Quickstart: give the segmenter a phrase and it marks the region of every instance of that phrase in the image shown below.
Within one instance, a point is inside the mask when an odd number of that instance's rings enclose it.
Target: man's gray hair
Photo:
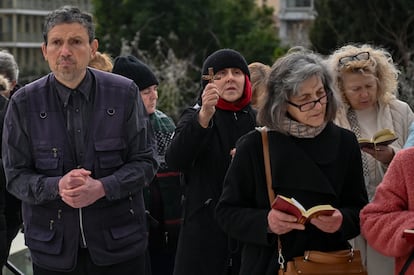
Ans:
[[[95,37],[95,30],[93,22],[93,18],[91,14],[83,12],[76,7],[68,6],[64,6],[60,8],[51,12],[45,19],[43,29],[43,35],[44,43],[47,44],[48,34],[51,29],[57,25],[64,24],[78,23],[85,27],[88,33],[89,39],[90,44]]]

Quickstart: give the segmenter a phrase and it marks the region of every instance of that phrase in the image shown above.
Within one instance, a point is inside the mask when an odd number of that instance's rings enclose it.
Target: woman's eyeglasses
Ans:
[[[360,52],[359,54],[353,55],[345,56],[339,59],[338,66],[343,66],[352,61],[369,60],[370,56],[369,52]]]
[[[322,105],[326,104],[328,100],[328,94],[325,94],[319,98],[313,101],[312,101],[302,104],[299,105],[289,101],[287,101],[287,103],[297,108],[302,112],[304,112],[308,111],[312,109],[316,106],[317,103],[319,103]]]

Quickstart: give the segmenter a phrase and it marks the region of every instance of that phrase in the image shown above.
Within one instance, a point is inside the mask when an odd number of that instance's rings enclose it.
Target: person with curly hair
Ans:
[[[399,70],[394,63],[391,55],[386,49],[367,44],[359,45],[348,44],[338,49],[331,54],[327,61],[334,77],[337,90],[344,104],[337,114],[336,122],[341,126],[352,130],[358,138],[372,137],[377,132],[383,129],[388,128],[398,136],[397,140],[388,145],[379,145],[372,148],[365,147],[361,148],[362,154],[362,162],[366,187],[370,201],[374,199],[375,192],[395,154],[404,147],[409,131],[409,127],[414,120],[414,115],[408,104],[398,99],[396,95],[397,91]],[[388,275],[393,273],[393,259],[383,256],[366,243],[365,239],[360,236],[355,239],[355,248],[360,249],[366,262],[368,274]]]

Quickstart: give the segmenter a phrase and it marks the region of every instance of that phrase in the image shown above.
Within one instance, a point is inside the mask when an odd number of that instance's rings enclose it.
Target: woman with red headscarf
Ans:
[[[209,274],[238,274],[238,267],[240,248],[237,242],[230,240],[218,225],[215,218],[215,207],[222,191],[222,182],[233,155],[236,142],[238,138],[255,128],[255,113],[250,105],[251,94],[250,76],[248,66],[243,56],[237,51],[230,49],[221,49],[210,55],[204,62],[202,72],[202,90],[197,105],[184,111],[178,123],[173,140],[167,151],[166,158],[169,167],[180,170],[184,174],[185,186],[184,219],[181,229],[176,257],[174,274],[178,275]]]

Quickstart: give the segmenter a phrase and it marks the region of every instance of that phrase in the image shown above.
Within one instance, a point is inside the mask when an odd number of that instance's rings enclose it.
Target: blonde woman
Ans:
[[[263,102],[263,98],[265,97],[267,80],[268,75],[270,72],[270,66],[259,62],[253,62],[248,65],[251,77],[252,92],[252,96],[251,103],[252,107],[257,110],[262,106]]]
[[[390,53],[383,48],[366,45],[347,45],[338,49],[327,59],[334,76],[336,87],[344,103],[337,116],[336,122],[341,126],[352,130],[358,138],[363,137],[371,137],[377,132],[385,128],[392,130],[399,138],[390,145],[381,145],[374,148],[362,148],[362,161],[365,181],[370,202],[373,198],[377,187],[381,181],[388,166],[397,152],[402,149],[408,135],[409,126],[414,120],[414,115],[408,104],[397,99],[396,94],[398,86],[398,79],[399,71],[394,63]],[[383,256],[366,244],[364,238],[358,237],[355,241],[355,246],[361,250],[365,256],[366,263],[369,274],[388,275],[393,273],[393,259]]]
[[[102,52],[97,51],[90,61],[88,65],[89,66],[96,69],[108,72],[112,72],[113,66],[113,62],[112,58],[109,54],[105,53],[100,53]]]

